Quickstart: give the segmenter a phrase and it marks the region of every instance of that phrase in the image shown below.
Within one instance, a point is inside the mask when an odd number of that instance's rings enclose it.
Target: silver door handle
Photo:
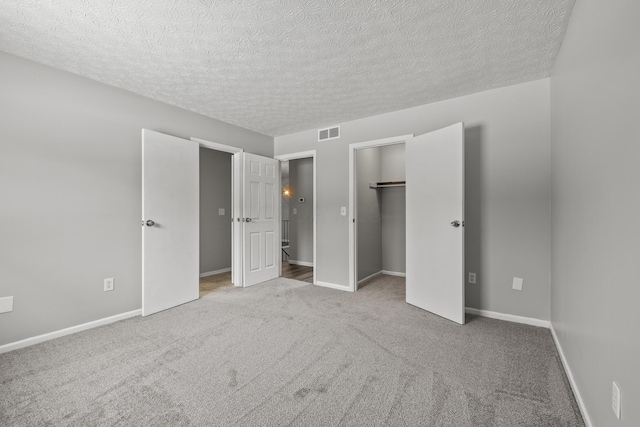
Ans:
[[[452,227],[456,228],[460,227],[460,221],[456,220],[454,221],[452,221],[451,224]]]
[[[250,218],[246,218],[246,222],[252,222],[252,219]]]
[[[145,224],[145,222],[143,222],[143,225],[145,225],[149,227],[151,227],[155,225],[155,222],[152,220],[147,220]]]

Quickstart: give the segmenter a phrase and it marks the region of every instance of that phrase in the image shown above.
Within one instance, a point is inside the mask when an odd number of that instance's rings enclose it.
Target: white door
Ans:
[[[244,174],[243,185],[244,189],[243,202],[244,245],[243,270],[244,286],[249,286],[279,277],[280,271],[280,228],[279,220],[280,214],[279,169],[279,161],[274,159],[244,152],[244,161],[243,168]]]
[[[143,200],[142,215],[143,260],[142,315],[145,316],[197,299],[199,295],[199,144],[195,142],[143,129],[142,136],[142,196]]]
[[[448,127],[412,138],[406,144],[406,302],[458,323],[465,324],[464,283],[464,126],[462,122]]]

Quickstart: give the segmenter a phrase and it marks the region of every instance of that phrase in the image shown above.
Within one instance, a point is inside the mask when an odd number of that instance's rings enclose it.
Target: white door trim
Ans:
[[[318,268],[317,259],[317,198],[316,186],[317,184],[316,175],[317,168],[316,161],[316,150],[310,150],[301,152],[285,154],[276,156],[274,158],[281,161],[286,161],[307,158],[312,158],[313,164],[313,204],[312,208],[313,212],[313,268],[313,285],[317,284],[317,272]],[[280,182],[280,188],[282,188],[282,182]],[[280,178],[281,180],[281,173]]]
[[[349,144],[349,291],[354,292],[357,290],[357,261],[356,250],[357,226],[355,219],[357,215],[356,208],[356,151],[362,149],[392,145],[404,143],[409,139],[414,137],[413,133],[400,136]]]
[[[210,141],[198,138],[192,137],[191,140],[199,143],[200,146],[220,151],[231,153],[233,154],[245,151],[241,148],[236,147],[223,144]]]
[[[232,283],[234,286],[241,287],[243,283],[242,270],[242,264],[243,250],[242,248],[243,240],[242,228],[240,220],[242,209],[242,167],[241,154],[245,151],[241,148],[192,137],[191,140],[198,143],[202,147],[233,154],[232,155],[232,175],[231,179],[232,183],[232,201],[231,218],[233,222],[232,229],[232,266],[231,270],[232,276]]]

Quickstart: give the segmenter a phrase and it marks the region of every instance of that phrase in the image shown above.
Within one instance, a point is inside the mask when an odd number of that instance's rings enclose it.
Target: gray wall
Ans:
[[[341,123],[341,139],[317,143],[317,128],[275,138],[275,150],[278,155],[317,149],[318,199],[318,258],[317,273],[319,281],[348,286],[348,216],[340,216],[340,206],[348,206],[348,144],[411,133],[418,135],[464,120],[466,128],[466,245],[465,256],[467,270],[478,273],[478,285],[466,285],[467,305],[476,308],[542,319],[549,319],[550,236],[550,133],[549,79],[535,81],[358,120]],[[524,290],[520,292],[511,290],[513,276],[524,278]]]
[[[389,272],[402,273],[406,272],[406,207],[405,187],[390,187],[379,190],[381,207],[381,212],[382,270]]]
[[[405,144],[394,144],[380,147],[381,158],[380,169],[380,181],[405,181]]]
[[[358,216],[356,220],[357,228],[357,276],[358,282],[382,270],[382,246],[380,197],[379,190],[369,188],[369,183],[380,181],[380,148],[368,148],[356,151],[356,188],[357,212]]]
[[[231,268],[231,178],[231,154],[201,147],[199,160],[200,170],[200,273],[208,272]],[[219,215],[219,209],[224,209],[224,215]]]
[[[639,186],[640,180],[640,127],[636,124],[640,110],[640,26],[637,21],[640,14],[640,2],[633,0],[609,2],[586,0],[576,2],[564,41],[551,77],[552,147],[552,265],[551,321],[594,426],[613,426],[628,427],[640,425],[640,335],[637,315],[640,298],[640,282],[638,278],[640,223],[636,218],[640,208]],[[622,391],[622,420],[618,421],[611,410],[612,381],[616,381]]]
[[[289,205],[290,233],[290,261],[295,261],[307,263],[313,263],[313,158],[304,158],[289,161],[289,178],[290,188],[293,192]],[[303,204],[299,202],[299,197],[304,197],[305,201]],[[297,213],[293,214],[293,208],[297,209]]]
[[[389,272],[406,273],[406,200],[404,187],[390,187],[378,191],[380,194],[381,214],[382,270]],[[405,144],[396,144],[380,148],[381,156],[381,181],[405,181]]]
[[[194,136],[244,148],[248,151],[269,156],[273,154],[272,138],[164,104],[77,76],[0,52],[0,296],[14,296],[14,312],[0,315],[0,345],[141,308],[141,129],[145,128],[185,138]],[[103,278],[115,277],[115,291],[103,293]]]

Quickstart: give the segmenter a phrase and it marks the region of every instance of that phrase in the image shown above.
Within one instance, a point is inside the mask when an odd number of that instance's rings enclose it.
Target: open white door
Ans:
[[[462,122],[454,125],[407,140],[406,149],[406,302],[458,323],[465,324],[464,265],[464,126]]]
[[[143,129],[142,134],[142,204],[143,226],[142,315],[146,316],[199,298],[199,147],[197,142],[187,140]]]
[[[249,286],[278,277],[280,273],[280,222],[279,161],[274,159],[244,152],[243,170],[244,174],[243,185],[243,212],[244,239],[243,276],[244,286]]]

